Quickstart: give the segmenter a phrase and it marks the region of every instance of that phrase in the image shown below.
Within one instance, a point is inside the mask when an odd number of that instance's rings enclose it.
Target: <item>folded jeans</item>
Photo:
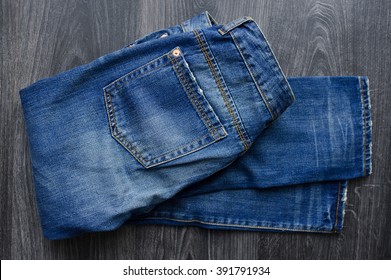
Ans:
[[[368,81],[366,77],[306,77],[286,79],[266,40],[256,23],[248,16],[224,25],[218,25],[208,13],[204,12],[182,24],[154,32],[115,52],[101,57],[90,63],[37,82],[20,92],[28,132],[37,200],[44,234],[49,239],[69,238],[84,232],[114,230],[126,222],[143,223],[192,224],[208,227],[242,229],[337,231],[341,229],[347,179],[370,174],[371,138]],[[291,85],[298,100],[284,113],[294,100]]]

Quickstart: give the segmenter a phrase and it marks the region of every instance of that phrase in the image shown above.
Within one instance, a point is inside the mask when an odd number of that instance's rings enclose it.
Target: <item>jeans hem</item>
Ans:
[[[284,232],[301,232],[324,233],[337,233],[341,232],[342,228],[343,215],[340,215],[338,219],[337,218],[338,223],[336,227],[324,227],[322,226],[318,227],[302,225],[295,225],[286,223],[282,224],[272,223],[259,223],[249,224],[230,222],[229,223],[197,218],[182,218],[169,215],[170,216],[164,216],[144,217],[143,219],[129,220],[128,224],[157,224],[179,226],[196,226],[210,229],[231,230],[263,231]],[[343,214],[344,203],[336,210]]]
[[[369,81],[368,77],[363,76],[362,78],[360,75],[359,79],[360,89],[362,101],[363,128],[363,156],[364,160],[363,165],[363,176],[367,176],[372,174],[372,159],[371,161],[372,153],[372,131],[371,108],[370,96],[369,85]]]
[[[345,212],[345,208],[347,196],[347,191],[348,181],[341,181],[339,182],[338,183],[338,191],[336,205],[335,222],[333,230],[335,233],[339,233],[342,231],[344,219]]]

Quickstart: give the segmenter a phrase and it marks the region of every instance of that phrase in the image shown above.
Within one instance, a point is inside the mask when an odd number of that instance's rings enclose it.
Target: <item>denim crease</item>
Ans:
[[[342,227],[348,179],[369,175],[371,171],[371,127],[368,82],[367,77],[318,77],[286,78],[260,28],[250,17],[244,17],[227,24],[218,24],[206,11],[181,24],[151,33],[119,50],[101,57],[90,63],[39,81],[20,91],[30,149],[36,195],[43,233],[49,239],[64,239],[87,232],[114,230],[125,223],[156,223],[178,225],[197,225],[201,227],[249,230],[339,232]]]

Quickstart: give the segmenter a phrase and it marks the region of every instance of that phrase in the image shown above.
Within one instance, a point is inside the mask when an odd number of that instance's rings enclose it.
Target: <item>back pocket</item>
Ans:
[[[171,51],[130,72],[116,80],[104,88],[104,97],[112,136],[146,168],[152,167],[192,153],[227,136],[227,134],[215,113],[205,97],[186,61],[181,50],[177,47]]]

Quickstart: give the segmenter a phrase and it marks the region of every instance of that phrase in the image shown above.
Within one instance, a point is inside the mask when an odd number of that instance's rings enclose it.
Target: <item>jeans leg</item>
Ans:
[[[347,179],[369,175],[371,171],[371,128],[368,80],[364,77],[303,77],[288,79],[296,97],[296,102],[258,138],[250,151],[231,166],[201,183],[186,189],[172,199],[158,206],[144,218],[132,222],[139,223],[152,223],[182,225],[196,225],[209,228],[264,230],[335,232],[341,231],[347,190]]]
[[[187,194],[186,190],[172,199],[158,206],[148,215],[141,219],[128,222],[139,224],[160,224],[189,226],[189,225],[215,229],[247,230],[258,231],[300,231],[325,233],[330,232],[340,232],[342,228],[347,189],[347,181],[324,182],[304,184],[274,188],[254,189],[256,188],[219,190],[214,192]]]

